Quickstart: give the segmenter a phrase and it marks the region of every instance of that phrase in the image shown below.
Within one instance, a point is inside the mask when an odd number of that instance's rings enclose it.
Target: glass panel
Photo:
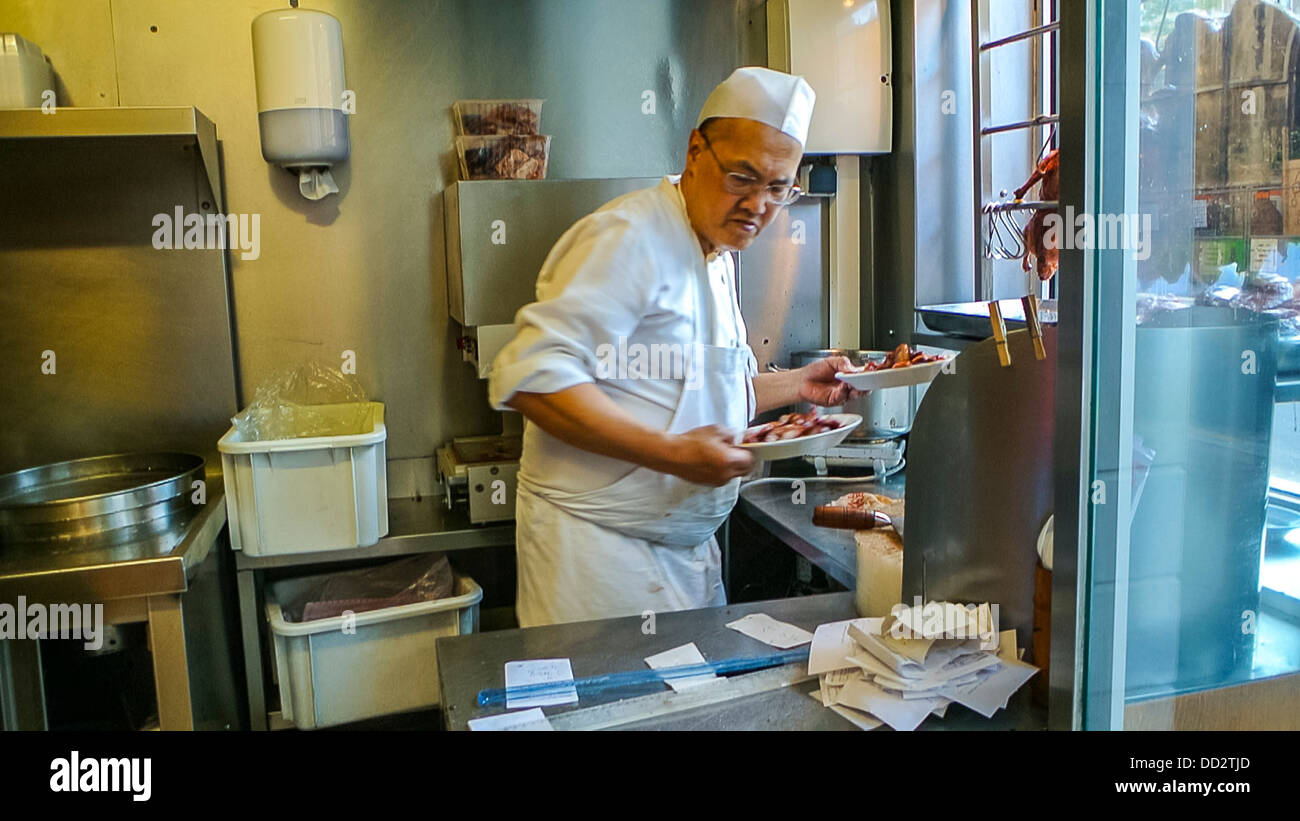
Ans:
[[[1300,337],[1300,17],[1300,3],[1248,0],[1099,0],[1094,190],[1091,236],[1076,229],[1070,240],[1085,249],[1095,293],[1090,547],[1089,634],[1085,726],[1169,729],[1268,725],[1269,710],[1295,710],[1300,704],[1253,703],[1250,688],[1210,695],[1214,709],[1179,710],[1177,697],[1300,670]]]

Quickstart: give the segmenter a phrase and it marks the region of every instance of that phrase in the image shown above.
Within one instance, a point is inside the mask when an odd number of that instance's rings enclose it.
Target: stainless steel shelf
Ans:
[[[409,555],[417,553],[447,551],[512,545],[514,541],[514,522],[478,525],[472,524],[465,513],[459,509],[448,510],[441,496],[432,496],[419,499],[388,499],[390,533],[373,546],[341,550],[255,557],[236,550],[236,566],[239,571],[323,564],[355,560]]]
[[[0,110],[0,140],[155,138],[193,139],[197,144],[217,210],[225,212],[219,178],[216,127],[212,121],[196,108],[182,107],[140,107],[54,108],[50,114],[39,108]]]
[[[215,130],[212,122],[194,107],[102,107],[98,108],[54,108],[50,114],[39,108],[0,110],[0,138],[114,137],[145,136],[197,136],[202,130]]]

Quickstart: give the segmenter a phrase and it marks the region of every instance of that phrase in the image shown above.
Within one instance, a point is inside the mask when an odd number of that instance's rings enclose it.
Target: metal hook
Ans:
[[[1008,190],[1003,189],[998,201],[986,203],[982,208],[982,212],[987,218],[989,223],[984,252],[986,258],[1008,260],[1022,258],[1026,250],[1023,240],[1024,227],[1016,221],[1012,209],[1003,207],[1015,202],[1009,198]]]

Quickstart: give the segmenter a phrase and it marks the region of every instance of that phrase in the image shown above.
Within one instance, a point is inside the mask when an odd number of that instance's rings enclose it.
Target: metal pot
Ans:
[[[167,452],[119,454],[54,463],[0,475],[0,547],[11,543],[72,542],[85,546],[109,544],[110,534],[145,537],[172,529],[178,520],[195,509],[190,500],[194,481],[204,479],[204,460],[196,455]]]
[[[896,439],[910,432],[914,416],[926,389],[926,385],[889,388],[874,391],[846,403],[842,407],[821,409],[826,413],[853,413],[862,416],[863,422],[849,437],[848,441],[861,440]],[[888,351],[826,349],[796,352],[792,356],[792,367],[798,368],[829,356],[842,355],[849,357],[855,364],[861,365],[872,360],[883,360]],[[807,412],[813,407],[805,402],[798,407],[801,412]]]

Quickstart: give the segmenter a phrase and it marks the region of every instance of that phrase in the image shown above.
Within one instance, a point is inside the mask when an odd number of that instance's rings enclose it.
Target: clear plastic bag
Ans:
[[[257,387],[253,402],[233,417],[232,421],[244,442],[307,437],[349,435],[369,432],[373,427],[372,410],[364,390],[355,375],[346,375],[312,360],[298,366],[280,371]]]
[[[417,555],[377,566],[329,574],[317,578],[281,604],[286,621],[297,622],[336,617],[347,611],[355,613],[446,598],[452,595],[454,588],[454,574],[446,556]]]

